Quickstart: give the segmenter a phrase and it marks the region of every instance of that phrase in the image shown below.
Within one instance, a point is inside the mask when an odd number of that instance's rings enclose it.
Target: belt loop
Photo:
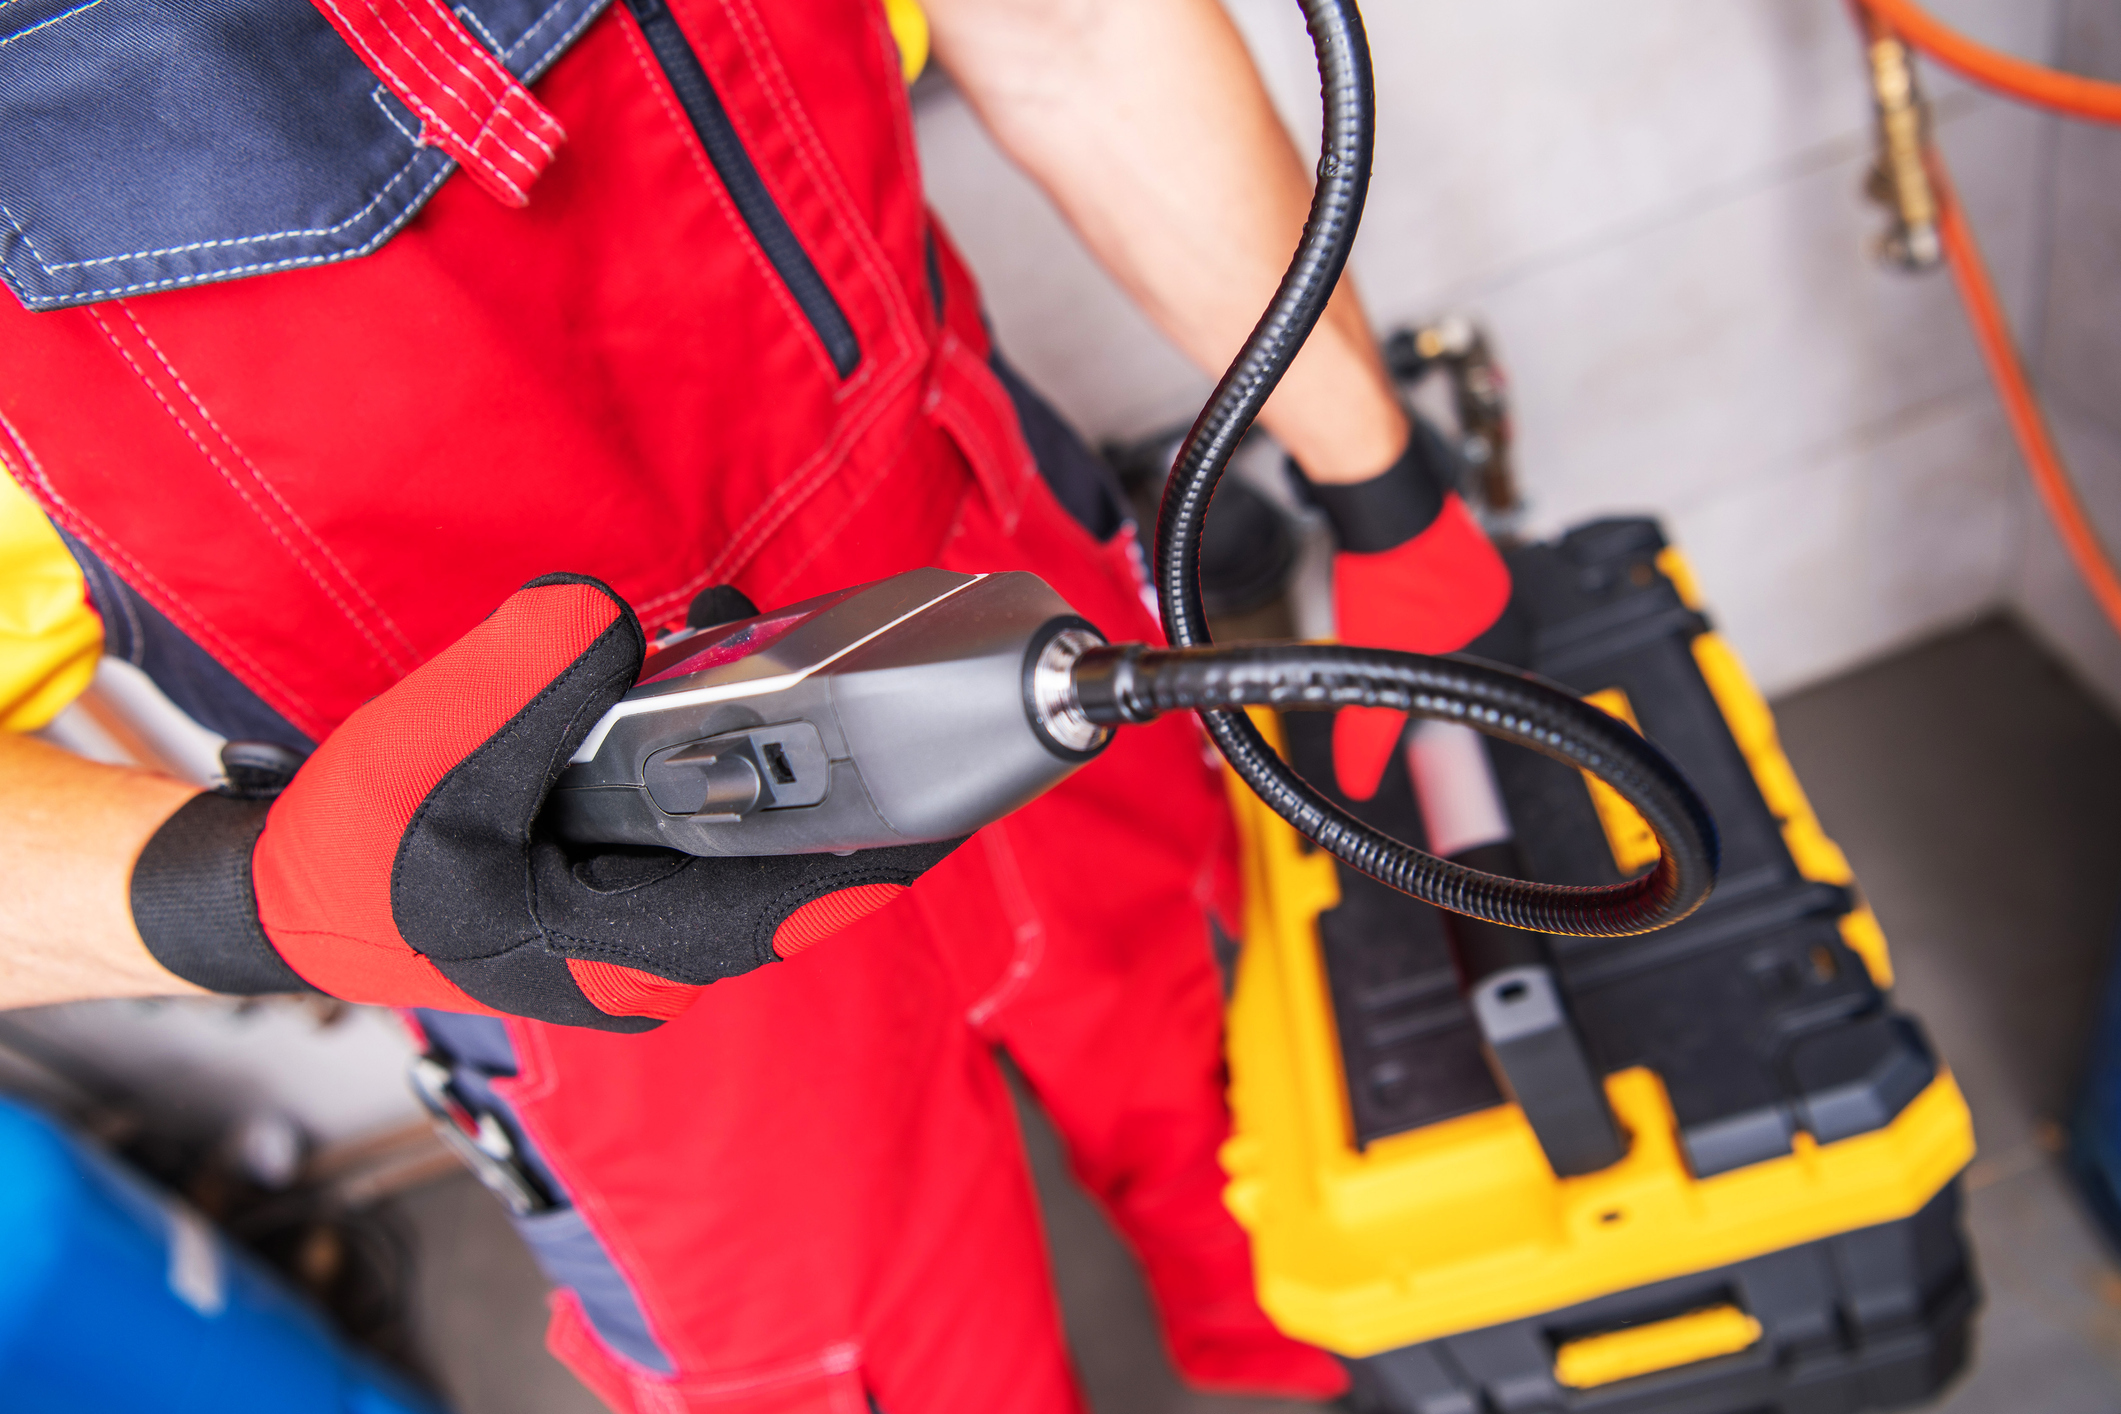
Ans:
[[[475,183],[507,206],[527,206],[529,189],[550,162],[566,136],[559,122],[468,31],[442,0],[311,0],[314,5],[384,85],[422,119],[420,144],[436,147],[459,162]]]

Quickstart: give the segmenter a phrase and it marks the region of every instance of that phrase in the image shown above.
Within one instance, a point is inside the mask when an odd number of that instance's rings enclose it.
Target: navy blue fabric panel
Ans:
[[[153,606],[139,596],[76,538],[60,529],[61,537],[81,568],[91,602],[103,621],[105,655],[121,658],[141,669],[175,704],[200,725],[231,740],[273,742],[307,756],[316,745]]]
[[[477,1067],[492,1076],[515,1076],[520,1068],[504,1022],[500,1018],[419,1008],[413,1013],[431,1043],[458,1062]]]
[[[504,66],[527,83],[544,73],[607,5],[607,0],[486,0],[455,5],[453,10],[469,31],[500,59]]]
[[[633,1362],[661,1375],[675,1373],[675,1363],[653,1335],[632,1289],[577,1209],[567,1207],[513,1219],[516,1228],[553,1284],[574,1290],[590,1323],[606,1345]]]
[[[452,1082],[466,1102],[495,1115],[507,1129],[517,1151],[563,1207],[512,1220],[551,1282],[574,1290],[588,1319],[605,1343],[629,1359],[658,1373],[671,1374],[676,1366],[652,1334],[630,1284],[566,1196],[566,1191],[528,1140],[509,1106],[492,1087],[493,1079],[518,1074],[518,1062],[501,1019],[420,1008],[414,1012],[433,1049],[450,1058]]]
[[[10,0],[0,7],[0,275],[28,308],[45,309],[343,259],[372,251],[405,223],[456,165],[437,149],[418,146],[419,122],[377,79],[307,0]],[[526,80],[545,69],[609,0],[476,0],[457,9],[467,28]]]

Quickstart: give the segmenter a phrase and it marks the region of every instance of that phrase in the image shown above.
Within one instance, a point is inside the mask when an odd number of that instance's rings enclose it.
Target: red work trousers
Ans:
[[[1220,1044],[1222,1006],[1207,917],[1233,900],[1232,826],[1197,723],[1180,717],[1126,730],[1103,756],[1037,802],[981,832],[893,905],[789,961],[710,988],[682,1017],[643,1037],[511,1022],[521,1072],[502,1091],[624,1275],[677,1372],[655,1374],[602,1347],[568,1291],[556,1295],[552,1348],[618,1411],[865,1414],[871,1397],[884,1414],[1076,1414],[1083,1406],[1069,1369],[1029,1171],[995,1049],[1006,1049],[1061,1132],[1076,1176],[1099,1198],[1144,1265],[1176,1364],[1198,1385],[1325,1398],[1345,1385],[1335,1361],[1274,1331],[1255,1302],[1247,1241],[1222,1204],[1217,1149],[1227,1132]],[[1113,639],[1154,636],[1127,534],[1098,546],[1039,486],[1006,529],[976,492],[966,495],[942,564],[964,571],[1035,570]]]

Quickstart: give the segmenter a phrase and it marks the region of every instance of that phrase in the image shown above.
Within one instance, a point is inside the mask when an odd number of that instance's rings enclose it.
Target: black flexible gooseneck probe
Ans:
[[[1169,650],[1127,644],[1091,649],[1077,662],[1074,680],[1082,712],[1099,725],[1141,722],[1175,710],[1200,710],[1213,740],[1245,783],[1301,833],[1356,869],[1433,905],[1505,925],[1563,935],[1620,937],[1675,923],[1698,907],[1713,885],[1720,855],[1715,827],[1699,797],[1665,755],[1613,718],[1552,685],[1469,660],[1336,645],[1212,646],[1199,586],[1199,547],[1207,507],[1235,449],[1325,309],[1353,244],[1369,180],[1374,98],[1366,38],[1354,0],[1301,0],[1320,68],[1325,116],[1317,185],[1302,239],[1272,301],[1191,430],[1165,487],[1156,536],[1158,586]],[[1359,704],[1461,723],[1602,778],[1641,812],[1662,846],[1658,865],[1636,879],[1602,888],[1539,884],[1480,872],[1422,852],[1367,826],[1322,796],[1286,766],[1239,707],[1328,710]]]

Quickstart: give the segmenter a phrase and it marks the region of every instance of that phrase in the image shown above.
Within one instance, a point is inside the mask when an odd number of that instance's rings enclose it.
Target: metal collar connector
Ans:
[[[1139,690],[1137,667],[1145,646],[1138,643],[1100,646],[1083,654],[1071,672],[1070,692],[1086,721],[1104,726],[1147,723],[1162,714]]]
[[[1068,752],[1088,754],[1102,748],[1110,739],[1109,727],[1093,721],[1085,712],[1075,686],[1077,666],[1086,653],[1106,647],[1102,637],[1087,627],[1070,626],[1055,632],[1038,651],[1028,672],[1028,703],[1034,722],[1050,743]]]

